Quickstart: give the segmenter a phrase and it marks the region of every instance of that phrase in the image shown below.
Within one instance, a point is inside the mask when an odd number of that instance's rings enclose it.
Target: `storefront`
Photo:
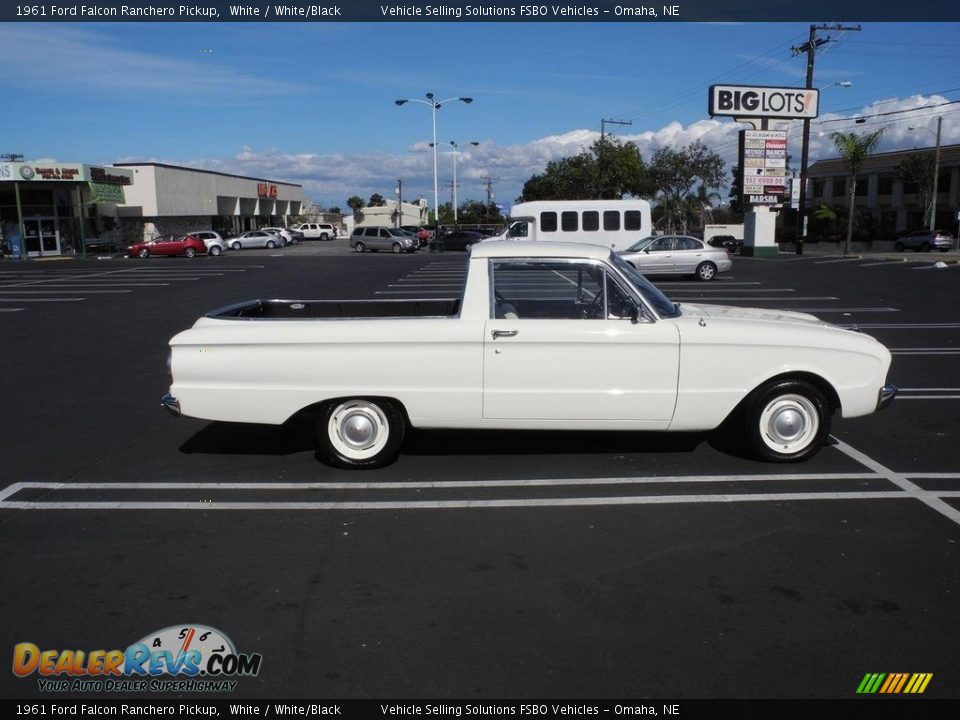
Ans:
[[[68,254],[83,254],[90,239],[116,230],[115,205],[125,202],[124,189],[130,186],[133,175],[131,171],[105,166],[71,163],[44,163],[0,162],[0,224],[6,234],[19,236],[24,255],[35,258]]]

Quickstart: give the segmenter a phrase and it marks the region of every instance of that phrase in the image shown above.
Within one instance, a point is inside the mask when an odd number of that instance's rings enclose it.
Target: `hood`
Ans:
[[[769,321],[778,321],[824,325],[828,324],[811,314],[774,309],[746,308],[720,305],[698,304],[684,302],[680,304],[680,309],[683,314],[717,318],[722,318]]]

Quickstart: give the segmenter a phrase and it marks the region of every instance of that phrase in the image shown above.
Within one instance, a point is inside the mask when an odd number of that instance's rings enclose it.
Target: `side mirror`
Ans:
[[[644,253],[648,254],[650,253],[650,249],[649,247],[645,247],[643,251]]]

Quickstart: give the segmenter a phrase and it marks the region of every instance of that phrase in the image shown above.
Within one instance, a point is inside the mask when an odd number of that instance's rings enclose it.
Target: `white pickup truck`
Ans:
[[[279,424],[306,412],[316,421],[318,448],[329,463],[343,467],[375,467],[391,462],[398,455],[406,427],[507,429],[708,431],[722,425],[736,430],[756,455],[770,461],[798,461],[812,456],[826,440],[834,411],[845,417],[865,415],[888,405],[897,389],[885,383],[892,356],[884,346],[867,335],[826,324],[805,313],[672,303],[634,268],[606,248],[566,243],[509,241],[477,245],[470,259],[464,292],[460,299],[364,300],[255,300],[213,311],[170,340],[172,385],[162,404],[174,414],[221,421]]]

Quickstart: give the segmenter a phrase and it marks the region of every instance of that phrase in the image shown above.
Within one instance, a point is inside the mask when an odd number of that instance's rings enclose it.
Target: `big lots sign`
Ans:
[[[708,111],[711,116],[731,116],[749,118],[811,119],[818,116],[819,90],[801,88],[734,85],[711,85],[709,93]]]

